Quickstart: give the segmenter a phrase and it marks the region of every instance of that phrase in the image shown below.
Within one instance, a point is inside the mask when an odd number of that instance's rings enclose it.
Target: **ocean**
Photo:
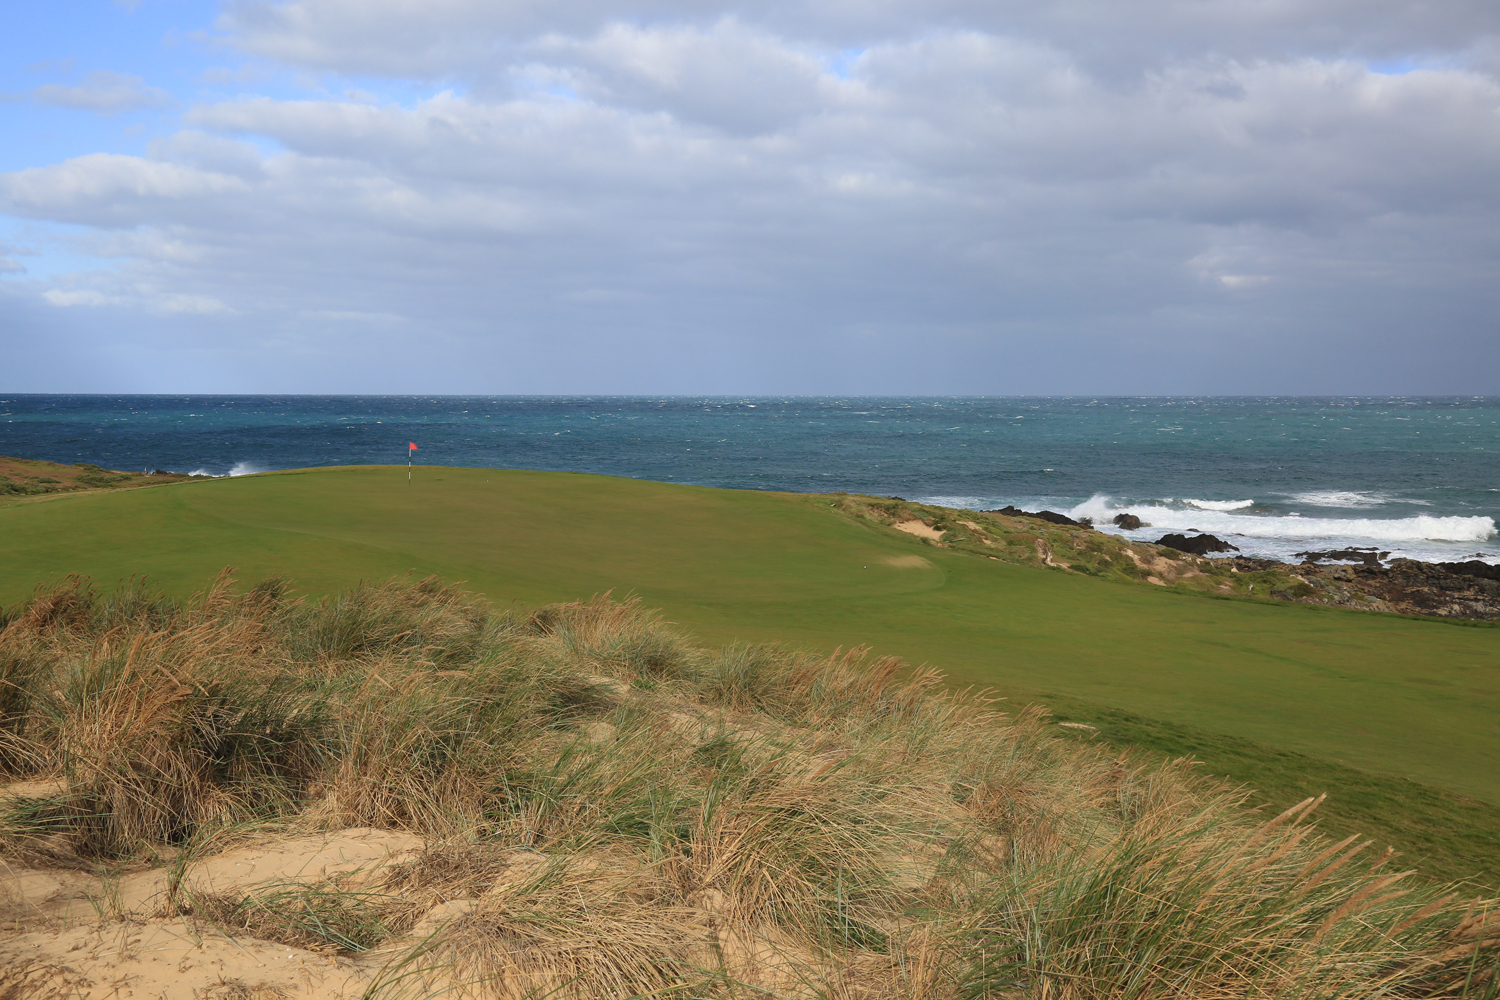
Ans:
[[[417,443],[417,464],[574,471],[742,489],[877,494],[977,510],[1012,505],[1091,517],[1100,529],[1151,542],[1167,531],[1200,530],[1228,539],[1246,555],[1291,560],[1301,551],[1364,547],[1416,559],[1500,561],[1500,397],[1182,398],[994,397],[631,397],[10,395],[0,396],[0,454],[129,470],[153,469],[229,476],[305,466],[406,463],[408,441]],[[1126,510],[1149,525],[1126,533],[1108,520]]]

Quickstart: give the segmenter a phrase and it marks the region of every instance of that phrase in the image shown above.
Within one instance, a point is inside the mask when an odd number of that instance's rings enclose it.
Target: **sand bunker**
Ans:
[[[883,558],[881,561],[883,564],[897,568],[931,568],[933,564],[921,556],[913,555],[900,555]]]
[[[899,530],[923,538],[936,541],[943,537],[944,532],[933,528],[919,520],[909,520],[896,523],[892,526]]]

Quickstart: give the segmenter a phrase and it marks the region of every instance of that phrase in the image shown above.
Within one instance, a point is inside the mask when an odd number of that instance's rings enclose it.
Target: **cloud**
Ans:
[[[1177,58],[1209,53],[1226,58],[1344,57],[1354,52],[1376,59],[1393,55],[1474,53],[1500,33],[1500,8],[1487,0],[1452,0],[1439,11],[1411,0],[1304,0],[1298,3],[1246,3],[1241,0],[1051,0],[886,0],[856,5],[843,0],[770,0],[737,12],[767,32],[837,49],[960,29],[1041,42],[1075,53],[1082,63],[1111,72],[1159,65]],[[467,74],[511,45],[553,34],[585,39],[613,25],[710,27],[733,8],[714,0],[583,0],[567,4],[530,0],[499,4],[484,0],[236,0],[227,5],[219,27],[244,50],[284,62],[342,72],[442,78]]]
[[[531,49],[539,59],[552,62],[552,83],[570,85],[577,93],[610,105],[650,111],[666,111],[679,120],[710,125],[733,133],[754,134],[775,131],[821,108],[824,71],[812,53],[800,52],[783,40],[727,17],[706,29],[684,26],[649,30],[626,24],[610,24],[593,37],[581,40],[549,35]]]
[[[87,75],[81,85],[44,84],[31,91],[32,98],[40,103],[95,112],[106,115],[128,110],[170,107],[174,101],[168,92],[159,88],[146,86],[140,77],[103,70],[98,70]]]
[[[0,210],[19,216],[107,227],[167,222],[171,216],[202,218],[202,207],[232,192],[248,190],[249,185],[241,178],[177,163],[157,162],[127,155],[98,153],[77,157],[49,167],[35,167],[0,175]]]
[[[1492,319],[1500,302],[1500,85],[1483,56],[1500,26],[1493,4],[1455,3],[1433,18],[1398,0],[1312,0],[1300,5],[1176,0],[1147,3],[775,3],[730,13],[723,4],[666,0],[638,5],[304,0],[230,3],[219,24],[225,41],[257,57],[334,75],[297,99],[267,92],[195,105],[142,156],[96,153],[0,175],[0,212],[85,227],[76,244],[111,266],[37,285],[48,304],[149,311],[171,328],[206,330],[187,364],[222,365],[220,386],[269,387],[232,352],[251,344],[308,358],[301,371],[337,380],[323,388],[482,391],[1337,391],[1332,382],[1394,392],[1443,384],[1443,359],[1464,358],[1464,377],[1500,391]],[[1246,337],[1270,360],[1282,349],[1312,359],[1295,372],[1243,358]],[[393,379],[374,359],[381,349],[426,359]],[[1369,68],[1394,54],[1415,60],[1399,75]]]
[[[42,297],[48,302],[55,306],[64,308],[78,306],[99,306],[117,304],[123,301],[120,297],[109,296],[94,290],[68,290],[52,289],[43,293]]]

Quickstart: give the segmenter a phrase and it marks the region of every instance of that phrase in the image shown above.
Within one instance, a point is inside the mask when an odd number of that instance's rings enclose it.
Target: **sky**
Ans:
[[[597,394],[1500,394],[1500,3],[1483,0],[771,0],[749,5],[703,0],[67,0],[11,5],[0,41],[0,391]]]

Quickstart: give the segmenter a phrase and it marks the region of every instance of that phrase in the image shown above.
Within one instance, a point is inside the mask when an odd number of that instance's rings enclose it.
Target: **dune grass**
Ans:
[[[331,880],[271,883],[233,894],[171,892],[163,914],[235,934],[345,954],[382,947],[402,974],[368,995],[400,996],[415,982],[490,997],[756,996],[969,998],[1486,997],[1500,993],[1497,903],[1426,886],[1356,836],[1335,842],[1316,831],[1314,798],[1272,816],[1245,813],[1242,794],[1173,762],[1153,763],[1059,736],[1037,710],[1009,716],[986,694],[953,692],[940,675],[859,650],[825,657],[764,645],[696,646],[635,603],[597,599],[508,614],[433,580],[366,585],[313,603],[291,599],[277,580],[239,593],[226,578],[186,602],[135,585],[103,597],[75,578],[20,607],[0,634],[6,700],[0,730],[7,780],[54,781],[46,799],[6,798],[2,846],[11,864],[83,867],[212,854],[221,831],[273,821],[282,832],[367,826],[414,832],[427,846],[405,861]]]
[[[638,595],[703,642],[774,641],[825,652],[865,642],[910,662],[940,665],[956,685],[996,686],[1017,705],[1038,701],[1088,709],[1090,722],[1113,711],[1168,727],[1271,749],[1269,754],[1222,753],[1209,762],[1230,778],[1260,784],[1277,779],[1276,796],[1332,791],[1331,816],[1345,820],[1335,778],[1356,775],[1373,790],[1370,807],[1347,816],[1349,822],[1452,875],[1500,870],[1500,851],[1490,838],[1413,838],[1436,800],[1500,801],[1500,629],[1186,593],[992,560],[977,552],[941,548],[842,511],[836,498],[715,490],[591,476],[461,469],[420,469],[410,486],[403,470],[343,467],[0,504],[0,602],[26,599],[37,583],[77,570],[109,584],[138,572],[179,597],[228,564],[248,579],[284,575],[298,592],[320,595],[406,571],[458,580],[499,607],[530,607],[606,590]]]

